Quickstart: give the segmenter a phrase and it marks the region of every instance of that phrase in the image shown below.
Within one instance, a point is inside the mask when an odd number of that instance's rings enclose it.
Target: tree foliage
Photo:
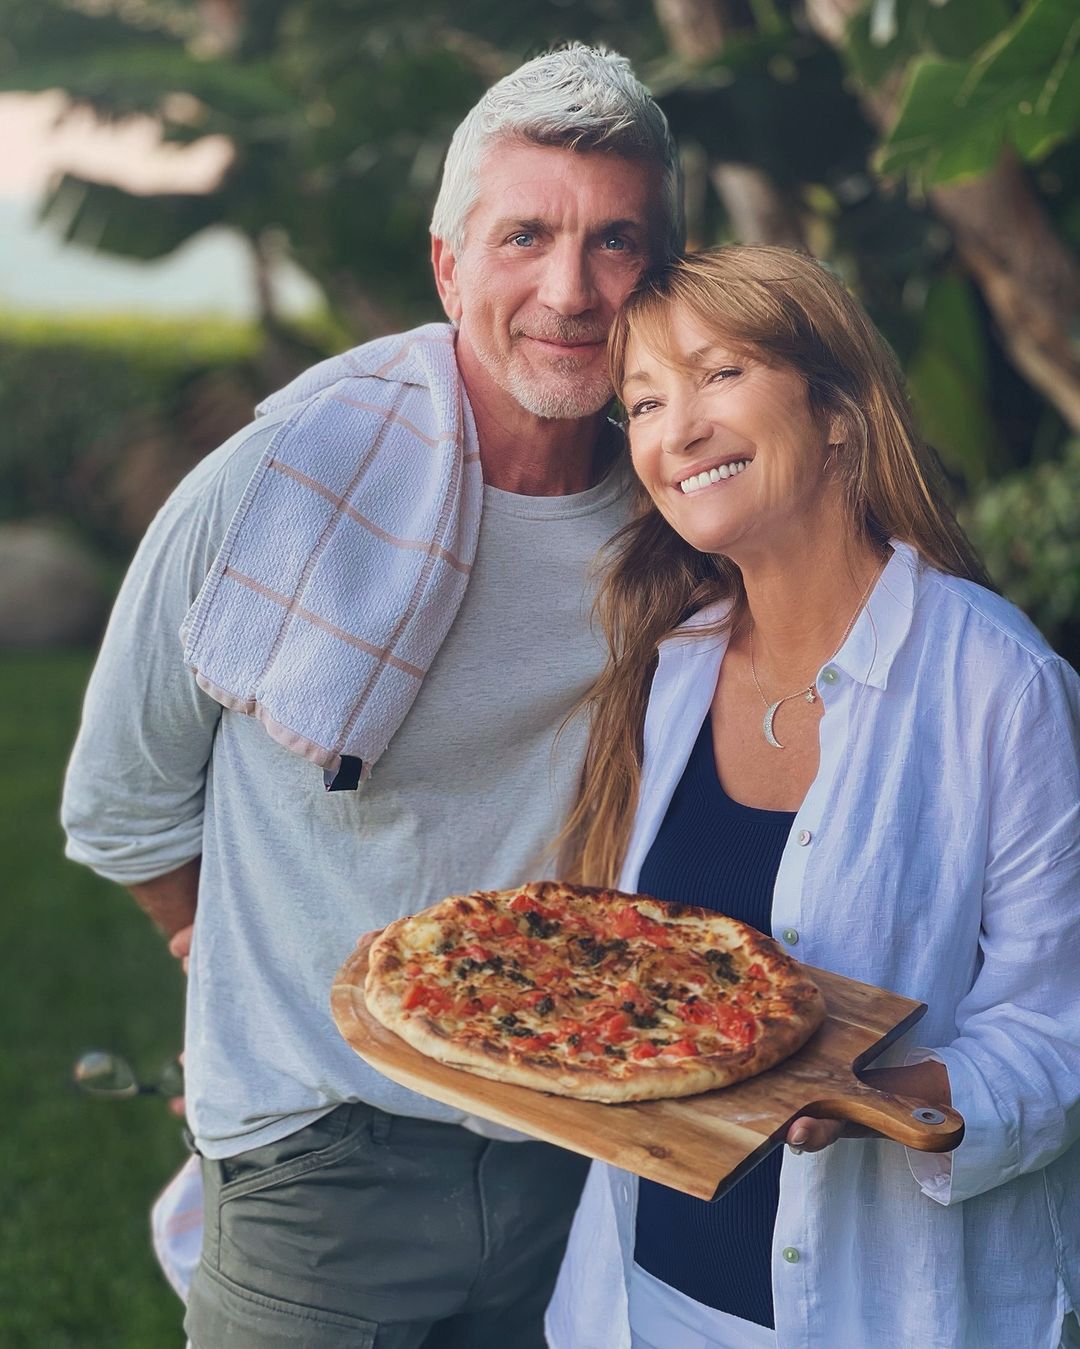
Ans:
[[[561,40],[604,42],[627,54],[655,90],[684,149],[693,240],[698,245],[731,238],[738,218],[730,192],[720,190],[722,169],[752,166],[812,251],[823,257],[857,290],[906,368],[916,406],[961,495],[988,492],[998,480],[1061,459],[1080,402],[1080,366],[1038,345],[1047,331],[1068,348],[1067,317],[1073,270],[1061,262],[1080,241],[1080,18],[1072,0],[685,0],[688,13],[709,13],[717,37],[709,56],[695,60],[671,42],[671,18],[681,0],[538,0],[528,7],[507,6],[502,0],[0,0],[0,89],[62,89],[107,120],[149,113],[159,118],[164,138],[184,144],[209,134],[226,135],[233,146],[233,160],[216,189],[204,195],[136,196],[68,174],[42,205],[54,225],[71,240],[138,258],[161,257],[210,224],[231,224],[265,257],[268,241],[283,240],[321,286],[336,320],[356,338],[431,316],[436,304],[426,265],[427,228],[445,146],[462,115],[497,76]],[[1024,198],[1018,219],[1038,214],[1058,270],[1043,277],[1046,294],[1012,277],[1013,291],[1028,305],[1012,319],[955,190],[978,189],[1016,159],[1024,166],[1008,180]],[[995,220],[985,221],[986,254],[993,255]]]

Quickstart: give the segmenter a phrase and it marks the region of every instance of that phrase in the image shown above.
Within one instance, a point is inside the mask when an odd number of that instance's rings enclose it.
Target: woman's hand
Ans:
[[[870,1069],[859,1075],[867,1086],[892,1095],[907,1097],[930,1106],[951,1106],[951,1093],[947,1070],[943,1064],[929,1060],[922,1063],[903,1067]],[[800,1116],[790,1126],[785,1140],[795,1153],[820,1151],[841,1138],[879,1137],[875,1131],[843,1121]]]

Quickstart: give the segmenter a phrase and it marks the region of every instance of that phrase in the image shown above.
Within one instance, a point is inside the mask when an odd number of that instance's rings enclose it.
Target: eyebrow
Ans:
[[[695,366],[702,364],[714,353],[725,354],[729,357],[734,358],[735,354],[719,344],[713,343],[701,347],[690,353],[685,360],[677,362],[678,365]],[[649,383],[649,377],[644,371],[638,370],[625,376],[622,383],[624,388],[634,383]]]
[[[542,233],[551,230],[550,222],[537,218],[504,217],[493,222],[491,229],[492,235],[502,234],[512,230],[523,232]],[[604,222],[589,228],[588,233],[595,235],[630,232],[637,233],[647,233],[647,222],[626,218],[622,218]]]

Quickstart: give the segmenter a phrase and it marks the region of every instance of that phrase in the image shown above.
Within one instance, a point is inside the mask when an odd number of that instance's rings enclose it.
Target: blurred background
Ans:
[[[523,6],[475,0],[0,0],[0,837],[8,880],[0,913],[0,1008],[7,1035],[0,1094],[10,1134],[0,1171],[0,1346],[166,1349],[182,1346],[179,1304],[152,1263],[146,1222],[151,1199],[184,1157],[177,1123],[156,1097],[91,1102],[69,1086],[71,1061],[91,1047],[123,1051],[148,1078],[181,1045],[180,975],[125,894],[61,860],[57,793],[96,639],[127,558],[165,495],[197,460],[248,419],[254,401],[324,353],[440,315],[427,264],[427,227],[445,146],[456,123],[489,84],[538,50],[571,39],[605,43],[629,55],[666,110],[683,152],[691,246],[734,239],[802,245],[828,261],[860,296],[901,357],[925,432],[947,466],[958,510],[997,582],[1075,665],[1080,654],[1080,271],[1080,23],[1073,0],[541,0]]]

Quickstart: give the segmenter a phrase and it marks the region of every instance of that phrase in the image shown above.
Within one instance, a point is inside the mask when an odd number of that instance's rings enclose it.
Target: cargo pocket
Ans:
[[[306,1306],[248,1290],[222,1275],[203,1266],[193,1286],[185,1321],[185,1330],[194,1349],[217,1349],[226,1344],[232,1349],[375,1349],[378,1323],[341,1313]]]
[[[210,1270],[238,1291],[263,1299],[351,1318],[357,1306],[352,1285],[356,1272],[344,1249],[352,1242],[349,1217],[360,1191],[379,1182],[381,1147],[373,1140],[373,1108],[360,1105],[340,1108],[289,1137],[209,1167],[217,1170],[216,1184],[207,1198],[207,1248],[204,1259]]]

